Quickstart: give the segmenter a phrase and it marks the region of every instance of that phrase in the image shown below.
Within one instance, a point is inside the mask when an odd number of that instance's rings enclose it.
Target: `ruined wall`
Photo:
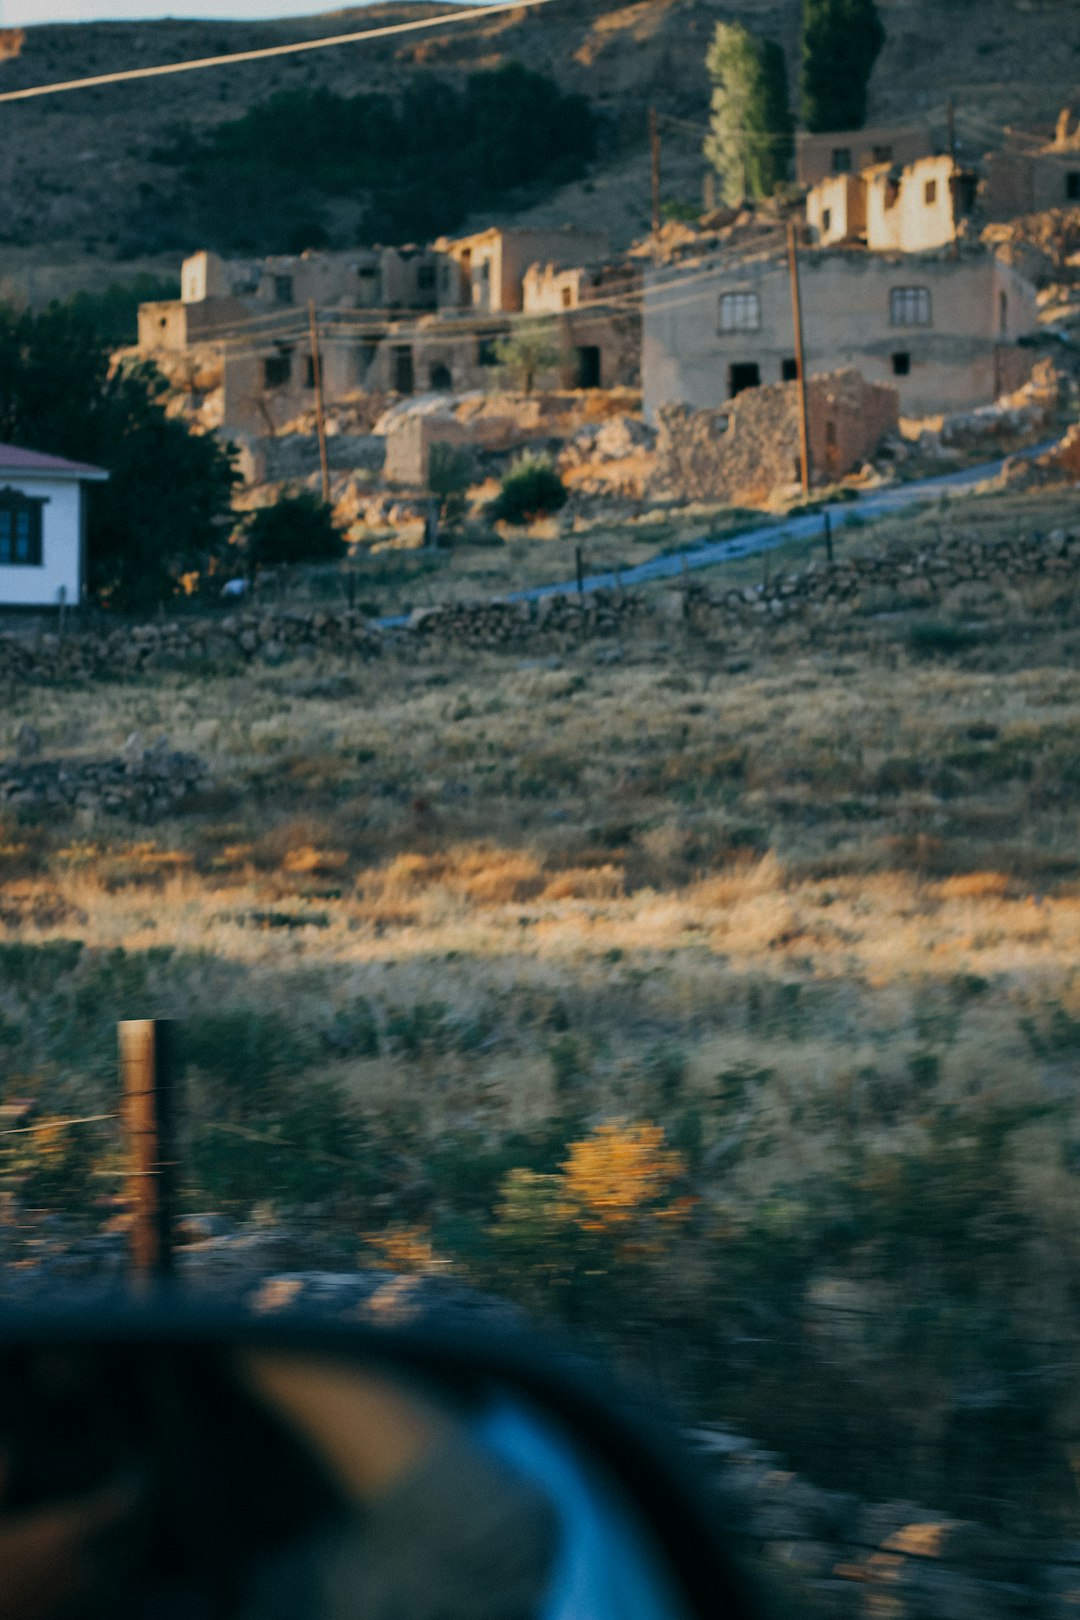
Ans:
[[[656,488],[681,492],[692,499],[724,501],[744,505],[764,504],[773,494],[792,485],[800,477],[800,458],[797,384],[788,382],[746,391],[721,410],[691,412],[686,407],[670,406],[661,409],[658,430]],[[886,434],[898,430],[898,397],[895,389],[867,384],[857,372],[849,370],[809,379],[807,390],[812,477],[816,483],[832,481],[866,462]]]

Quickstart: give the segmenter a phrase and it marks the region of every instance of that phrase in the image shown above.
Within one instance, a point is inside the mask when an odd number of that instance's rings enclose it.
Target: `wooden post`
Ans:
[[[579,594],[583,594],[584,590],[584,562],[582,549],[579,545],[575,547],[575,564],[576,570],[577,590]]]
[[[796,359],[796,376],[798,391],[798,400],[801,486],[804,498],[808,497],[810,489],[810,456],[806,382],[801,303],[795,223],[794,218],[789,218],[787,230]]]
[[[320,462],[322,497],[324,503],[330,505],[330,487],[324,409],[321,363],[315,302],[311,300],[309,304],[309,316],[313,383],[315,395],[316,417]]]
[[[951,161],[951,167],[949,179],[951,224],[952,228],[951,255],[955,260],[959,254],[957,214],[957,151],[955,121],[955,100],[950,96],[948,100],[947,111],[948,148]]]
[[[120,1022],[117,1028],[123,1102],[123,1114],[128,1150],[128,1198],[132,1209],[131,1254],[133,1271],[141,1281],[160,1280],[172,1275],[175,1186],[175,1164],[173,1144],[173,1103],[170,1052],[171,1026],[165,1021],[149,1019]]]
[[[649,107],[649,129],[651,161],[652,213],[652,230],[654,235],[658,235],[661,227],[661,182],[660,159],[660,140],[657,111],[653,105]]]
[[[827,508],[823,514],[824,522],[824,540],[826,551],[827,560],[830,566],[832,565],[834,558],[831,523],[831,516]]]

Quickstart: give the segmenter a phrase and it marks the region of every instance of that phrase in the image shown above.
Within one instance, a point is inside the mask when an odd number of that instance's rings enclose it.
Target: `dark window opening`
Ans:
[[[497,351],[497,339],[489,337],[479,339],[477,346],[477,361],[479,365],[487,367],[497,366],[499,362]]]
[[[575,387],[579,389],[592,389],[601,387],[601,349],[595,345],[586,345],[575,348]]]
[[[164,330],[167,327],[168,323],[167,317],[159,317],[159,327]]]
[[[423,263],[417,269],[417,287],[419,291],[429,291],[434,289],[436,284],[436,272],[435,265],[431,263]]]
[[[452,389],[452,375],[448,366],[443,362],[434,362],[430,368],[430,386],[432,390],[441,391],[448,391]]]
[[[822,214],[822,230],[826,233],[831,229],[832,217],[832,213],[831,209],[825,208]]]
[[[999,333],[1003,337],[1007,336],[1008,330],[1008,300],[1007,295],[1003,290],[999,295]]]
[[[1080,200],[1080,170],[1067,171],[1066,178],[1066,196],[1068,200],[1073,201]]]
[[[561,303],[563,308],[570,308],[572,305],[572,289],[568,286],[564,286],[561,290]]]
[[[826,446],[832,448],[836,446],[837,440],[836,424],[832,419],[828,419],[825,425],[825,442]]]
[[[275,301],[282,304],[292,304],[294,296],[293,277],[286,275],[276,275],[273,279]]]
[[[927,206],[935,204],[937,196],[937,180],[928,180],[924,186],[924,201]]]
[[[885,144],[881,145],[874,145],[872,149],[872,160],[874,164],[887,163],[892,163],[893,159],[893,148],[891,144]]]
[[[850,147],[840,147],[832,150],[831,159],[832,172],[836,174],[852,172],[852,157]]]
[[[42,510],[44,501],[26,496],[16,490],[10,488],[0,491],[0,566],[42,566]]]
[[[781,359],[781,380],[785,382],[798,381],[798,364],[796,358],[791,357]]]
[[[316,385],[316,370],[314,357],[310,354],[305,357],[305,387],[308,389],[314,389]]]
[[[414,375],[413,354],[411,346],[395,346],[393,353],[393,386],[395,391],[401,394],[412,394],[414,387]]]
[[[364,379],[374,363],[378,352],[378,346],[376,342],[362,342],[357,348],[357,369],[359,379]]]
[[[728,384],[729,397],[734,397],[743,390],[760,386],[760,369],[758,363],[740,362],[729,365]]]
[[[911,364],[909,353],[903,351],[892,354],[892,366],[893,374],[897,376],[906,376],[910,374]]]
[[[263,361],[263,386],[269,389],[286,386],[290,382],[292,370],[292,350],[285,349],[273,355],[265,357]]]

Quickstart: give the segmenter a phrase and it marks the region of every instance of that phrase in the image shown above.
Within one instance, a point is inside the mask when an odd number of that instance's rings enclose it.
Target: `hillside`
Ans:
[[[83,91],[59,99],[0,107],[0,177],[5,203],[0,231],[0,287],[24,289],[36,298],[114,275],[116,260],[139,264],[178,256],[167,225],[175,209],[177,173],[154,155],[178,128],[205,129],[282,89],[325,86],[344,94],[373,89],[395,93],[419,66],[459,79],[467,72],[519,59],[587,96],[603,120],[603,153],[590,180],[539,201],[543,219],[604,221],[618,246],[632,239],[647,222],[647,169],[644,157],[644,109],[650,101],[687,124],[665,126],[664,181],[670,195],[689,199],[699,195],[702,167],[697,130],[706,117],[705,43],[717,19],[734,17],[784,43],[795,79],[799,0],[750,0],[725,8],[701,0],[641,0],[621,8],[598,0],[563,0],[539,14],[504,15],[433,37],[419,36],[134,85]],[[1080,41],[1063,48],[1063,26],[1074,14],[1071,0],[879,0],[889,37],[871,85],[871,119],[941,114],[948,94],[957,98],[961,131],[972,151],[993,144],[1006,120],[1050,120],[1074,92]],[[28,28],[19,56],[0,61],[0,89],[149,63],[240,50],[434,12],[434,5],[360,7],[315,18],[252,24],[179,21]]]

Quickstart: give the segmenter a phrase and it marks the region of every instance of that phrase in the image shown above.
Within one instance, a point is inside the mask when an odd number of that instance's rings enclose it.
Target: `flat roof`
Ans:
[[[111,475],[104,469],[44,453],[0,443],[0,476],[7,474],[21,474],[75,481],[104,481]]]

